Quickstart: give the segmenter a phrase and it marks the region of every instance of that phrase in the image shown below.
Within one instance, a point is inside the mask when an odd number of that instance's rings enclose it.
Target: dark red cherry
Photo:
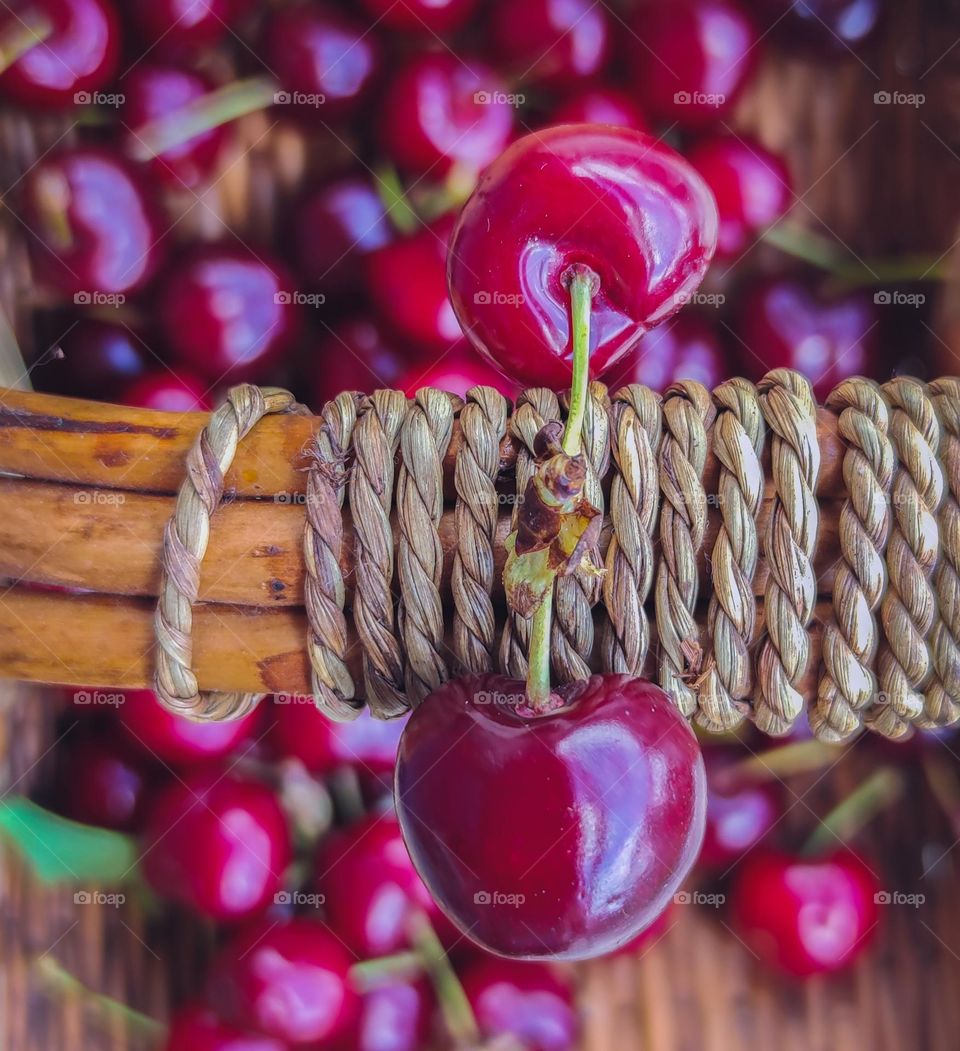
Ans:
[[[716,199],[720,221],[717,253],[720,258],[735,258],[751,247],[758,235],[785,214],[792,200],[791,183],[788,170],[782,159],[749,137],[728,135],[704,140],[687,153],[687,159],[701,174]]]
[[[478,172],[498,156],[511,138],[515,107],[497,73],[482,62],[444,51],[419,53],[398,69],[384,90],[378,139],[385,155],[403,172],[439,180],[455,167],[466,172]]]
[[[648,131],[648,122],[631,95],[616,88],[603,85],[581,87],[550,112],[549,124],[610,124],[629,128],[642,132]]]
[[[157,315],[173,359],[214,382],[256,379],[268,374],[294,343],[299,332],[300,314],[296,285],[283,264],[262,251],[237,244],[209,244],[192,247],[172,264],[158,293]]]
[[[431,1021],[435,998],[427,980],[413,982],[391,981],[377,985],[363,994],[359,1017],[350,1036],[349,1044],[344,1044],[343,1051],[382,1051],[418,1051],[431,1045],[430,1037]]]
[[[778,40],[788,47],[822,52],[827,57],[832,57],[858,47],[872,36],[880,24],[887,7],[885,0],[751,0],[750,5],[763,25],[772,28]]]
[[[0,39],[23,32],[36,21],[49,23],[49,35],[22,53],[0,76],[0,90],[6,97],[24,105],[49,108],[89,104],[96,101],[93,95],[108,85],[117,68],[120,32],[117,16],[110,0],[18,0],[11,4],[4,4],[0,20]]]
[[[879,360],[879,312],[867,294],[853,293],[830,299],[820,300],[807,285],[796,280],[770,278],[752,283],[739,304],[736,349],[740,358],[739,365],[749,377],[758,379],[769,369],[787,367],[804,373],[811,381],[818,400],[823,402],[834,387],[846,377],[862,374],[878,374],[883,370]]]
[[[165,368],[148,373],[119,392],[117,400],[122,404],[159,411],[179,413],[210,410],[212,406],[208,384],[182,369],[178,369],[175,373]]]
[[[145,755],[166,764],[179,765],[194,764],[222,758],[237,750],[253,734],[261,716],[259,709],[233,720],[197,722],[167,710],[160,702],[153,691],[145,690],[125,692],[125,701],[119,708],[120,721],[126,734]]]
[[[134,0],[128,7],[129,16],[142,39],[151,46],[151,54],[178,54],[185,51],[196,52],[217,44],[226,33],[241,8],[246,7],[246,3],[235,0]]]
[[[56,342],[63,356],[46,361],[32,373],[37,386],[45,391],[72,396],[111,400],[116,399],[124,387],[143,376],[148,367],[149,352],[144,342],[126,325],[93,318],[80,318]]]
[[[611,957],[641,955],[654,946],[671,930],[677,921],[671,904],[647,927],[628,943],[611,953]]]
[[[101,728],[98,733],[80,732],[68,737],[57,751],[58,768],[56,782],[57,809],[66,816],[81,823],[130,832],[137,827],[142,814],[147,785],[144,771],[134,762],[111,728]]]
[[[342,391],[356,390],[366,394],[381,388],[395,388],[409,366],[409,361],[414,355],[391,338],[381,323],[359,316],[345,320],[325,333],[314,351],[307,354],[306,369],[311,392],[311,404],[317,409]]]
[[[576,1046],[579,1026],[571,989],[552,969],[543,964],[480,957],[470,962],[460,975],[462,985],[472,1008],[482,1036],[488,1040],[511,1038],[526,1051],[570,1051]]]
[[[450,294],[457,317],[473,345],[509,377],[527,386],[568,387],[571,379],[570,298],[564,281],[575,265],[587,265],[600,277],[591,308],[591,374],[602,377],[634,348],[645,332],[675,312],[697,289],[716,247],[717,217],[714,201],[699,175],[678,154],[651,137],[625,128],[590,125],[565,125],[538,131],[515,142],[484,174],[461,214],[450,244],[448,271]]]
[[[447,294],[446,273],[447,248],[453,223],[451,218],[445,217],[409,237],[391,243],[368,256],[366,270],[368,291],[381,316],[399,336],[424,352],[445,349],[461,337],[461,329]]]
[[[869,946],[879,919],[878,902],[881,891],[877,877],[865,861],[849,850],[842,850],[827,857],[810,860],[762,848],[750,856],[736,868],[732,894],[732,910],[736,932],[766,967],[773,966],[797,978],[834,972],[852,963]]]
[[[445,351],[441,351],[432,356],[428,355],[411,365],[398,377],[395,386],[412,398],[421,387],[431,386],[464,397],[470,388],[477,385],[491,386],[509,398],[515,398],[518,392],[518,387],[474,353],[469,344],[462,340]]]
[[[467,936],[492,952],[509,957],[579,959],[608,953],[631,940],[663,910],[697,858],[703,833],[706,792],[702,758],[692,731],[664,693],[648,682],[617,675],[598,676],[557,690],[560,707],[537,716],[529,710],[524,683],[491,674],[450,680],[413,711],[402,737],[396,775],[397,806],[404,839],[420,875],[444,911]]]
[[[285,922],[265,919],[248,925],[223,947],[211,968],[208,985],[209,1002],[227,1022],[262,1033],[296,1046],[323,1042],[326,1047],[347,1033],[358,1015],[359,999],[349,980],[350,959],[341,944],[319,924],[298,918]]]
[[[307,197],[295,211],[290,233],[298,271],[308,285],[332,296],[360,286],[363,275],[363,257],[390,242],[395,235],[385,206],[370,180],[355,176],[350,176],[320,187]]]
[[[705,751],[708,790],[705,835],[699,861],[705,867],[715,869],[726,868],[738,862],[776,826],[783,814],[783,806],[778,793],[772,783],[737,780],[731,768],[742,753],[713,746]]]
[[[287,1046],[284,1042],[259,1034],[246,1032],[234,1028],[221,1021],[213,1010],[199,1003],[180,1009],[172,1019],[164,1051],[287,1051]]]
[[[152,888],[160,895],[190,907],[204,915],[223,922],[237,921],[261,912],[274,902],[292,853],[286,818],[273,791],[264,785],[214,770],[193,772],[170,783],[157,794],[144,829],[143,871]]]
[[[551,86],[566,87],[571,80],[597,77],[603,69],[609,54],[609,26],[605,6],[585,0],[496,0],[490,14],[491,54],[496,55],[499,66],[509,66],[518,81],[534,80]]]
[[[316,890],[323,895],[328,926],[360,960],[387,955],[410,948],[410,917],[416,911],[424,911],[434,922],[443,921],[436,904],[414,868],[404,844],[396,818],[391,813],[368,817],[322,842],[314,864]]]
[[[62,150],[41,160],[24,178],[23,217],[31,232],[30,245],[38,277],[83,305],[118,305],[117,295],[130,294],[143,286],[158,268],[163,232],[152,202],[143,190],[143,178],[120,157],[104,148],[83,146]]]
[[[438,34],[448,33],[461,27],[472,15],[477,5],[477,0],[362,0],[372,19],[377,30],[393,30],[425,37],[429,42]]]
[[[279,78],[282,90],[277,97],[279,111],[291,110],[301,116],[323,122],[339,119],[354,111],[369,93],[381,62],[380,50],[376,34],[330,5],[317,4],[279,10],[271,15],[264,29],[263,43],[265,63]]]
[[[633,359],[621,367],[613,368],[608,379],[612,390],[627,383],[637,382],[645,384],[655,391],[662,392],[673,382],[683,379],[695,379],[711,389],[730,376],[727,354],[714,326],[698,315],[685,312],[672,318],[643,337]]]
[[[753,21],[737,0],[671,0],[670,4],[656,0],[646,0],[637,10],[627,42],[630,68],[642,107],[649,116],[666,124],[690,128],[699,128],[719,120],[729,113],[754,69],[759,55],[759,36]]]
[[[144,62],[133,67],[123,80],[125,100],[120,116],[126,128],[125,138],[128,152],[132,154],[143,141],[141,133],[151,122],[181,113],[188,104],[207,95],[215,86],[212,81],[198,73],[175,66]],[[191,189],[207,181],[215,169],[227,136],[227,126],[220,125],[201,132],[156,156],[148,163],[152,174],[173,189]]]

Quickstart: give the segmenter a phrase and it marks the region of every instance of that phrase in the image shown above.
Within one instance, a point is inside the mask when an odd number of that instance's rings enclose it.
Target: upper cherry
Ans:
[[[778,822],[783,812],[783,806],[777,792],[769,782],[753,782],[738,780],[731,769],[739,753],[713,746],[705,751],[708,790],[705,837],[699,860],[701,865],[711,868],[724,868],[740,860],[751,848],[755,847]]]
[[[135,27],[151,49],[164,54],[198,51],[214,45],[226,34],[231,23],[247,4],[246,0],[135,0],[126,7]]]
[[[465,341],[460,341],[450,349],[414,362],[397,378],[395,386],[412,398],[420,388],[429,386],[464,397],[469,389],[478,385],[490,386],[509,398],[516,397],[517,387],[485,361],[476,355]]]
[[[307,356],[306,366],[311,395],[311,404],[317,409],[343,391],[354,390],[371,394],[375,389],[395,387],[408,368],[412,353],[397,343],[379,322],[364,316],[349,317],[329,330]]]
[[[633,357],[612,370],[608,378],[612,390],[631,382],[644,383],[656,392],[663,392],[670,384],[683,379],[698,380],[710,390],[726,379],[729,373],[728,357],[715,327],[702,317],[686,310],[652,330],[643,337]]]
[[[773,28],[779,38],[790,47],[800,45],[808,49],[815,48],[830,56],[858,47],[872,35],[879,25],[887,5],[885,0],[752,0],[751,5],[761,19]]]
[[[148,367],[148,353],[143,342],[126,325],[95,318],[81,318],[72,325],[57,342],[63,357],[51,361],[33,373],[40,389],[73,396],[103,399],[116,399],[125,386],[143,376]]]
[[[376,27],[418,35],[431,39],[438,34],[448,33],[464,24],[471,16],[478,0],[363,0],[364,5],[376,22]]]
[[[585,87],[580,87],[551,111],[549,124],[610,124],[631,128],[637,131],[648,131],[647,120],[631,95],[624,91],[605,85],[592,85]]]
[[[282,1041],[259,1034],[239,1030],[223,1022],[214,1011],[200,1002],[180,1009],[173,1017],[164,1047],[165,1051],[287,1051],[288,1045]]]
[[[422,979],[417,981],[392,980],[377,984],[363,995],[359,1015],[351,1034],[350,1051],[418,1051],[431,1045],[429,1037],[434,997],[428,982]]]
[[[461,325],[474,346],[510,377],[526,385],[562,388],[570,384],[572,355],[569,295],[565,284],[574,265],[586,265],[597,274],[600,286],[591,304],[590,367],[593,376],[602,376],[633,349],[646,331],[678,310],[700,283],[716,245],[717,215],[713,199],[699,175],[672,150],[647,135],[613,126],[565,125],[543,130],[516,141],[484,174],[462,212],[450,244],[448,274],[451,298]]]

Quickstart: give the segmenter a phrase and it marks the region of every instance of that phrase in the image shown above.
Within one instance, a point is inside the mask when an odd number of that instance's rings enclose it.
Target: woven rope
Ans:
[[[807,629],[813,614],[818,590],[812,563],[819,527],[819,510],[814,492],[821,462],[816,429],[816,407],[810,382],[791,370],[779,369],[769,372],[759,383],[761,405],[767,423],[772,432],[771,457],[775,499],[763,547],[769,573],[765,596],[765,621],[767,637],[761,648],[757,666],[754,717],[759,728],[775,737],[788,733],[803,708],[803,697],[797,687],[809,661],[810,642]]]
[[[209,542],[210,520],[223,497],[224,477],[234,458],[238,444],[265,414],[290,411],[297,406],[292,394],[280,389],[241,385],[229,390],[226,402],[215,411],[186,458],[186,477],[178,493],[175,510],[165,528],[161,561],[161,580],[154,622],[157,643],[155,689],[159,699],[173,711],[198,721],[236,718],[248,712],[259,702],[260,694],[214,692],[201,694],[192,667],[193,645],[193,606],[199,595],[200,567]]]

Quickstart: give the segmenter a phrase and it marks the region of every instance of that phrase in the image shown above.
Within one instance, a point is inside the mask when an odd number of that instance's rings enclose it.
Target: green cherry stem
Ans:
[[[905,787],[905,780],[901,772],[891,767],[883,767],[878,770],[825,816],[803,846],[801,853],[806,857],[814,858],[828,852],[840,844],[846,844],[871,820],[899,798]]]
[[[364,991],[393,980],[407,980],[420,974],[423,969],[423,962],[419,953],[410,951],[359,962],[350,967],[350,976]]]
[[[457,1046],[476,1047],[480,1041],[479,1028],[472,1008],[461,983],[428,918],[424,913],[418,912],[411,917],[410,926],[413,945],[432,982],[447,1031]]]

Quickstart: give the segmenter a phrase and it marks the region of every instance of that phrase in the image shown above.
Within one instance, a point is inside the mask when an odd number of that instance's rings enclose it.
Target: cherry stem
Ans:
[[[418,974],[423,968],[423,961],[419,953],[411,951],[393,954],[354,964],[350,969],[350,978],[363,988],[371,988],[394,979],[407,979]]]
[[[818,740],[810,739],[779,746],[751,756],[725,767],[718,775],[718,780],[726,785],[773,780],[821,769],[836,762],[845,751],[843,747],[826,744]]]
[[[526,684],[527,699],[534,710],[540,710],[548,704],[551,696],[550,667],[550,643],[553,597],[553,588],[549,587],[541,604],[533,615],[529,645],[528,674]]]
[[[805,857],[817,857],[832,850],[839,844],[846,844],[871,820],[898,799],[906,787],[902,772],[891,767],[883,767],[877,771],[826,815],[804,845],[801,852]]]
[[[54,28],[53,23],[41,12],[31,9],[21,18],[16,18],[0,36],[0,73],[4,72],[21,57],[52,35]]]
[[[479,1030],[474,1013],[461,983],[452,966],[448,957],[427,916],[421,912],[415,912],[410,921],[410,933],[416,951],[432,982],[448,1033],[457,1045],[477,1046],[479,1039]]]
[[[380,169],[375,175],[378,194],[392,223],[400,233],[409,235],[416,231],[420,223],[420,219],[409,198],[395,169],[387,166]]]
[[[269,77],[257,76],[228,83],[186,103],[179,109],[150,121],[133,131],[134,140],[130,148],[132,157],[139,161],[147,161],[183,144],[196,136],[254,112],[258,112],[274,104],[278,89],[276,82]]]

